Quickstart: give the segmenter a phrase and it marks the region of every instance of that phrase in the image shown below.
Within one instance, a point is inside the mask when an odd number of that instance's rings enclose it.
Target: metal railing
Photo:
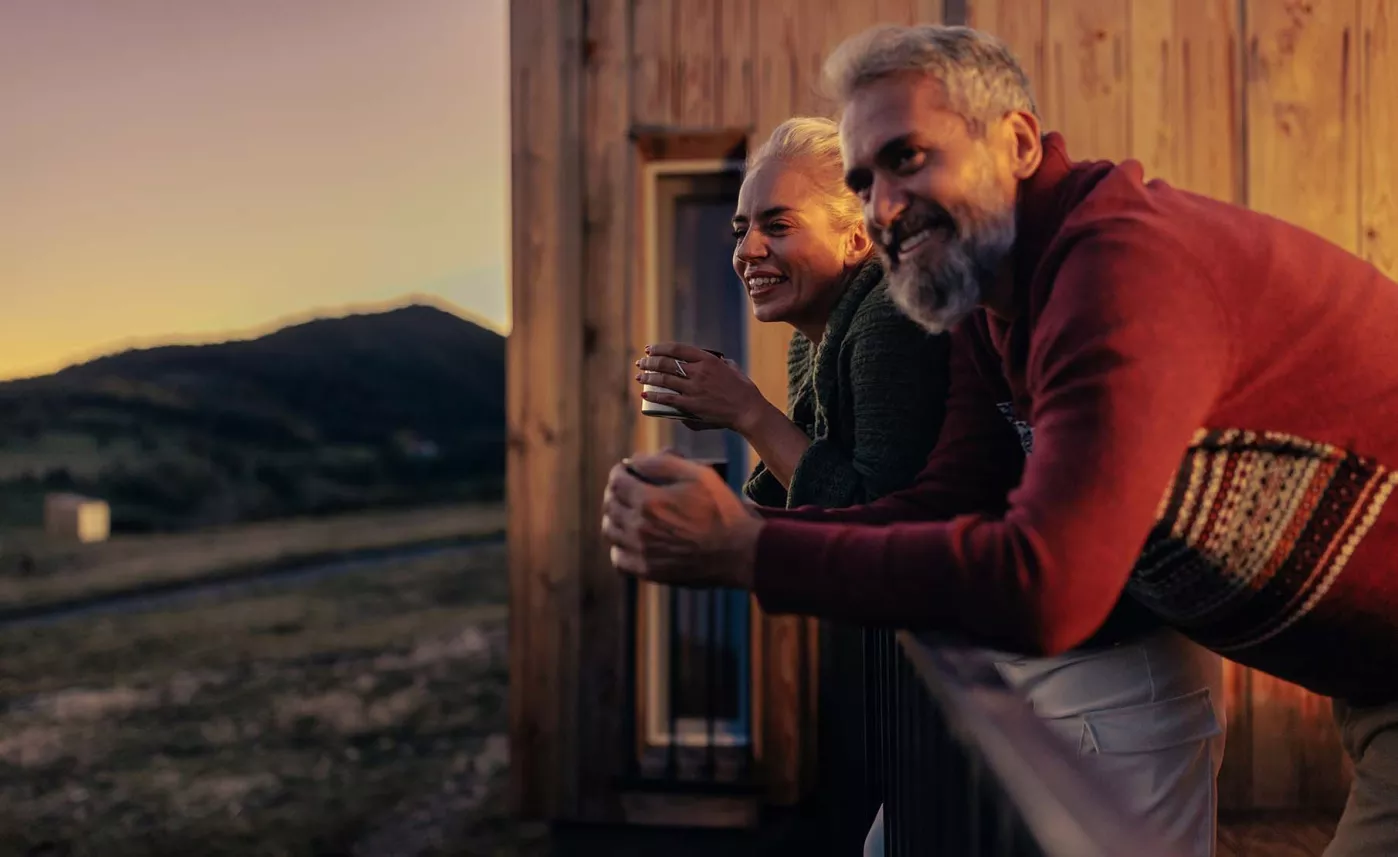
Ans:
[[[975,857],[1182,857],[1159,843],[1144,821],[1131,818],[1102,774],[1087,770],[1060,738],[1055,737],[1019,696],[1004,685],[986,653],[939,642],[932,644],[908,632],[898,632],[895,645],[872,646],[865,667],[877,673],[869,711],[871,771],[881,772],[887,857],[942,855]]]

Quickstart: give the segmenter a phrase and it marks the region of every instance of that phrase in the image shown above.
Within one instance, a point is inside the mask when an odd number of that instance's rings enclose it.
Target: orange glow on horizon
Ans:
[[[416,0],[408,5],[369,0],[251,0],[222,4],[87,0],[0,3],[0,103],[5,104],[5,131],[0,138],[0,363],[0,379],[34,376],[129,347],[214,342],[264,333],[297,321],[426,302],[503,332],[508,329],[509,125],[508,121],[507,0]]]

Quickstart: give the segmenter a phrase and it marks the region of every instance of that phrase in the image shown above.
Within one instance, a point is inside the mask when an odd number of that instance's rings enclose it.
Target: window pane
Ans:
[[[648,634],[644,644],[649,650],[648,743],[666,745],[672,742],[688,747],[747,745],[749,734],[749,598],[745,592],[648,587]],[[663,175],[656,178],[658,242],[656,295],[661,311],[655,336],[717,350],[745,368],[748,306],[744,287],[732,267],[732,220],[740,177],[733,174]],[[715,468],[737,492],[749,471],[747,442],[730,431],[694,431],[669,422],[662,433],[664,443],[692,459],[705,461]]]

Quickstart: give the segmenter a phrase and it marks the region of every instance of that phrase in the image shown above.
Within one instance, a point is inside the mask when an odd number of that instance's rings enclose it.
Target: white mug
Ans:
[[[663,404],[643,399],[642,403],[641,412],[643,416],[680,420],[695,420],[694,416],[671,405]],[[643,384],[643,392],[650,392],[675,393],[672,389],[659,385]],[[702,349],[722,360],[724,356],[722,352],[712,349]],[[686,361],[676,361],[682,365]]]

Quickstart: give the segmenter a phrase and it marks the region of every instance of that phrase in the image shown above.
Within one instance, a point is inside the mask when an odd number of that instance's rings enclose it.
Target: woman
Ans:
[[[735,430],[747,440],[761,459],[745,487],[745,494],[758,505],[784,507],[811,505],[837,507],[867,502],[912,483],[935,444],[945,408],[948,378],[948,338],[926,333],[898,310],[890,298],[863,222],[861,204],[845,186],[837,126],[825,118],[795,118],[782,123],[750,160],[734,217],[734,268],[747,289],[754,317],[761,322],[789,324],[793,329],[788,355],[787,413],[770,404],[737,366],[691,346],[650,346],[636,379],[678,391],[674,394],[645,392],[646,399],[677,407],[709,425]],[[821,624],[820,657],[822,692],[846,689],[845,699],[824,697],[820,755],[825,796],[833,802],[867,801],[862,757],[863,700],[847,690],[862,677],[864,639],[860,629]],[[865,804],[860,827],[836,832],[831,853],[855,853],[878,805]],[[848,810],[827,817],[848,818]]]
[[[948,382],[949,347],[945,337],[928,335],[894,308],[871,252],[858,201],[845,187],[836,125],[828,120],[800,118],[783,123],[751,160],[735,212],[735,265],[760,321],[789,323],[794,329],[788,360],[788,415],[768,403],[735,365],[688,345],[650,346],[636,380],[676,391],[642,393],[647,399],[680,408],[702,422],[735,430],[745,437],[762,458],[744,490],[758,505],[842,507],[866,502],[911,483],[934,445],[943,419]],[[1029,701],[1050,729],[1110,776],[1129,809],[1153,820],[1181,853],[1206,857],[1214,853],[1217,773],[1223,746],[1221,660],[1174,633],[1160,629],[1103,649],[1079,650],[1049,659],[996,655],[999,675]],[[854,759],[822,746],[822,777],[828,782],[860,784],[858,699],[851,716],[819,731],[855,742]],[[843,687],[860,660],[858,636],[822,625],[821,670],[845,671]],[[881,812],[865,843],[865,855],[884,853]],[[1006,423],[1010,455],[1030,454],[1030,445]],[[852,700],[822,699],[822,717],[845,708]],[[822,679],[822,689],[840,685]],[[838,845],[831,853],[851,853]]]
[[[644,399],[680,408],[704,424],[735,430],[747,440],[762,460],[746,486],[746,495],[762,506],[814,505],[841,506],[865,502],[911,483],[935,443],[945,402],[947,379],[947,337],[929,335],[899,312],[888,295],[864,225],[859,201],[845,189],[837,133],[833,121],[798,117],[782,124],[750,161],[733,220],[736,243],[732,264],[746,288],[756,320],[789,324],[794,328],[788,355],[788,414],[771,404],[737,366],[691,346],[651,345],[636,378],[677,392],[643,392]]]

